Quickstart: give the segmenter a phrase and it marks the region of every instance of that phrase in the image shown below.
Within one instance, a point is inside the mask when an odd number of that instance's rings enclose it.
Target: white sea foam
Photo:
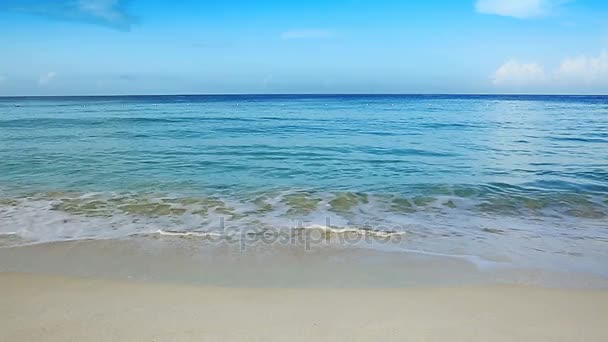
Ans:
[[[336,227],[317,225],[307,226],[299,229],[306,231],[319,231],[330,234],[353,234],[365,236],[372,236],[384,238],[398,236],[403,236],[407,234],[405,231],[387,231],[368,229],[363,228],[345,227]]]
[[[601,197],[589,207],[576,207],[577,202],[572,201],[572,210],[587,216],[571,217],[549,207],[538,211],[533,207],[523,210],[531,210],[530,215],[515,215],[508,211],[512,208],[510,201],[506,212],[496,212],[496,207],[490,207],[489,212],[478,209],[486,202],[477,199],[443,195],[429,199],[400,201],[395,207],[394,196],[367,194],[364,201],[355,196],[349,197],[349,210],[338,210],[332,206],[332,200],[340,196],[332,193],[310,193],[291,190],[247,197],[227,198],[218,196],[207,198],[188,198],[173,194],[103,193],[80,193],[39,194],[6,199],[0,203],[0,246],[6,247],[38,243],[92,239],[123,239],[144,235],[222,241],[243,239],[254,240],[256,235],[267,237],[308,234],[312,237],[322,236],[331,243],[361,246],[356,243],[362,240],[372,242],[364,246],[381,250],[397,250],[467,258],[481,267],[493,267],[494,263],[510,262],[529,265],[572,263],[573,255],[577,258],[576,263],[591,269],[605,268],[605,261],[608,257],[608,236],[604,220],[594,218],[594,210],[602,210]],[[295,199],[285,200],[291,194],[305,194]]]
[[[224,235],[220,233],[210,232],[192,232],[186,231],[182,232],[178,231],[160,230],[157,230],[154,234],[157,234],[162,236],[181,237],[195,237],[199,238],[216,237],[220,237],[224,236]]]

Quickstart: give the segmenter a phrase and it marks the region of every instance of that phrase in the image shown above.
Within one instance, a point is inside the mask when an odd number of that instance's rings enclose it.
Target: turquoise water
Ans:
[[[402,237],[389,248],[444,254],[472,256],[493,262],[538,267],[554,267],[608,274],[608,96],[352,96],[175,96],[40,98],[0,98],[0,246],[80,239],[122,238],[140,234],[160,234],[194,237],[247,229],[265,232],[279,227],[324,228],[334,235],[348,231],[373,236],[393,235]]]

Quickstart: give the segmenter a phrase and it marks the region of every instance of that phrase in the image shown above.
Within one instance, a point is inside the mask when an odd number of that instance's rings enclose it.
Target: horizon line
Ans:
[[[506,93],[182,93],[162,94],[109,94],[67,95],[0,95],[0,99],[13,98],[46,98],[89,97],[147,97],[170,96],[237,96],[328,96],[568,96],[572,97],[583,96],[590,96],[601,97],[608,96],[608,93],[604,94],[594,93]]]

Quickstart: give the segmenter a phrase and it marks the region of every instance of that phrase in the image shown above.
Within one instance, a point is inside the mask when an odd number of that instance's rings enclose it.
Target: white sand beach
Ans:
[[[344,341],[607,341],[608,331],[605,323],[608,316],[608,291],[547,289],[511,286],[493,286],[450,288],[388,289],[300,289],[203,287],[12,273],[0,273],[0,341]]]

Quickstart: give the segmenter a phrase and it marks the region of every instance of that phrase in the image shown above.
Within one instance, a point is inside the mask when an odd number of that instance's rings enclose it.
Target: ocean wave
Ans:
[[[309,227],[295,228],[293,232],[312,232],[317,231],[325,234],[344,235],[351,234],[363,236],[369,236],[381,238],[387,238],[399,236],[404,236],[408,233],[404,231],[398,231],[388,230],[386,231],[369,228],[340,227],[330,227],[318,225],[314,225]]]
[[[312,225],[314,226],[286,229],[266,229],[257,231],[251,230],[238,230],[225,232],[209,231],[188,231],[166,230],[160,229],[152,233],[144,233],[136,235],[155,235],[171,237],[188,238],[233,238],[241,236],[268,236],[272,235],[277,236],[295,236],[299,235],[319,233],[323,236],[338,235],[349,235],[368,236],[378,238],[388,238],[400,236],[404,236],[408,233],[397,231],[388,231],[376,230],[368,228],[338,227],[328,227],[317,225]]]
[[[322,237],[336,241],[362,238],[378,241],[398,241],[407,249],[413,244],[434,246],[439,241],[451,241],[457,245],[470,246],[472,241],[497,241],[551,236],[562,244],[584,241],[606,241],[605,219],[608,215],[608,197],[566,192],[544,192],[494,183],[484,186],[453,186],[413,187],[411,195],[371,192],[324,192],[313,190],[295,189],[216,194],[207,196],[175,193],[91,192],[53,191],[9,196],[6,192],[0,193],[0,236],[3,246],[37,243],[91,239],[120,239],[143,235],[197,239],[226,239],[303,236]],[[440,242],[441,248],[450,249],[450,243]],[[554,249],[557,254],[566,247]]]
[[[164,236],[175,237],[192,238],[190,237],[198,238],[219,237],[223,237],[224,235],[220,233],[210,232],[202,232],[182,231],[160,230],[158,230],[152,234],[142,234],[145,235],[157,235]]]

